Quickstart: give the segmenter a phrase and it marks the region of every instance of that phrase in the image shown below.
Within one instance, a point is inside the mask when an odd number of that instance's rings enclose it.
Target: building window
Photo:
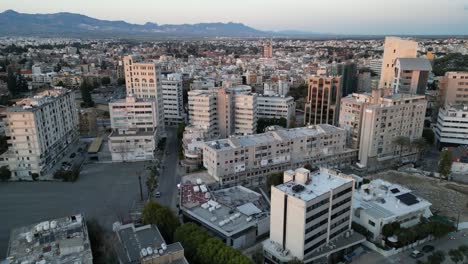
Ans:
[[[374,227],[375,227],[375,223],[373,221],[369,220],[368,219],[368,224]]]

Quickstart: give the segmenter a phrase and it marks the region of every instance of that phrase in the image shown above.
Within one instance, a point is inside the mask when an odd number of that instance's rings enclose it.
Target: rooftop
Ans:
[[[33,97],[24,98],[16,102],[15,106],[9,107],[7,111],[12,112],[17,112],[32,111],[56,100],[56,98],[62,96],[71,92],[70,90],[60,87],[55,87],[54,89],[50,89],[37,93]]]
[[[394,184],[380,179],[376,179],[367,184],[362,185],[360,189],[355,191],[353,197],[353,208],[356,209],[360,208],[375,219],[388,218],[407,214],[416,211],[425,209],[430,207],[431,203],[412,194],[411,190],[398,184]]]
[[[38,263],[43,264],[48,263],[49,264],[73,263],[92,264],[92,253],[87,229],[83,215],[80,214],[42,222],[27,226],[17,228],[12,230],[10,237],[9,247],[7,255],[12,264]]]
[[[432,70],[432,66],[429,60],[425,58],[398,58],[399,62],[400,62],[400,66],[402,70],[415,70],[426,71],[430,71]]]
[[[289,181],[274,187],[291,196],[293,196],[304,201],[309,201],[326,193],[343,185],[353,181],[353,178],[349,176],[333,170],[324,168],[320,168],[320,170],[312,171],[311,170],[309,180],[304,183],[297,180],[298,177],[296,177],[296,181]],[[307,173],[310,171],[303,168],[299,168],[294,171],[290,170],[286,171],[285,174],[293,175],[299,173]]]
[[[121,260],[125,263],[140,263],[140,258],[155,258],[184,250],[182,246],[179,242],[168,245],[165,242],[157,227],[153,225],[147,225],[139,227],[135,227],[133,223],[122,225],[118,223],[114,225],[114,231],[116,232],[121,243],[117,248],[118,254]],[[185,257],[169,263],[187,263]]]
[[[257,222],[269,216],[269,205],[260,194],[241,186],[232,187],[215,191],[210,191],[208,187],[199,181],[198,184],[185,184],[181,186],[181,200],[182,209],[188,214],[202,223],[227,236],[230,236],[236,233],[257,225]]]

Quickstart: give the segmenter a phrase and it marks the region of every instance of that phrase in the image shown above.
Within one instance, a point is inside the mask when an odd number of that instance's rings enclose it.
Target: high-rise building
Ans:
[[[109,108],[112,132],[109,136],[109,149],[111,153],[113,161],[122,161],[151,160],[154,158],[154,151],[156,150],[159,119],[157,112],[157,102],[151,98],[142,99],[138,99],[134,96],[127,96],[125,100],[121,100],[115,101],[109,104]]]
[[[340,167],[352,164],[356,159],[357,150],[346,149],[346,133],[343,129],[326,124],[314,126],[288,129],[271,130],[260,134],[242,136],[234,136],[224,139],[205,142],[203,149],[203,164],[209,174],[217,180],[222,185],[244,184],[254,186],[265,183],[268,175],[310,163],[319,166]]]
[[[371,72],[361,72],[358,74],[357,81],[357,92],[362,93],[371,91],[371,77]]]
[[[416,152],[411,146],[398,146],[395,142],[396,137],[405,137],[412,141],[421,137],[423,131],[425,115],[427,105],[426,96],[405,94],[395,94],[388,96],[383,96],[373,95],[371,103],[362,109],[361,129],[359,153],[359,161],[362,166],[367,167],[379,166],[383,163],[388,163],[400,157],[404,159],[411,159],[415,158]],[[374,90],[374,95],[378,92]]]
[[[18,178],[31,179],[32,174],[37,174],[40,176],[47,174],[55,164],[59,162],[63,154],[71,144],[78,140],[78,116],[75,103],[75,95],[72,91],[62,88],[54,88],[35,94],[34,97],[24,99],[16,103],[15,106],[7,108],[5,122],[7,126],[5,133],[8,138],[9,149],[1,157],[1,164],[9,167],[13,177]]]
[[[439,84],[440,90],[440,96],[439,103],[442,108],[445,105],[458,104],[456,105],[463,104],[468,105],[468,72],[447,72],[440,80]]]
[[[152,61],[146,61],[140,56],[134,55],[132,56],[125,56],[123,60],[124,63],[126,87],[127,95],[131,95],[138,99],[147,99],[156,101],[156,108],[158,119],[158,124],[159,132],[164,132],[164,109],[163,92],[160,69],[156,62]]]
[[[188,92],[188,100],[189,118],[189,122],[191,126],[205,129],[207,132],[207,138],[215,138],[219,136],[219,132],[217,104],[217,90],[193,90]]]
[[[359,236],[355,239],[350,238],[352,218],[352,203],[354,187],[354,181],[352,177],[330,169],[322,168],[312,171],[302,168],[290,170],[284,172],[283,184],[271,187],[270,239],[263,243],[264,254],[266,263],[287,263],[294,259],[308,263],[318,258],[326,257],[330,254],[329,250],[336,252],[364,241],[365,237]],[[344,242],[335,248],[325,246],[334,244],[337,240]]]
[[[335,63],[328,67],[327,71],[329,76],[341,76],[341,97],[344,97],[356,91],[357,87],[357,64],[353,61],[349,61],[342,63]]]
[[[295,114],[296,104],[293,97],[275,96],[265,96],[259,95],[257,98],[257,108],[258,108],[257,112],[258,118],[264,118],[273,119],[278,118],[276,119],[282,118],[286,119],[286,126],[289,127],[291,121]]]
[[[266,41],[263,45],[263,57],[266,58],[272,58],[273,56],[273,49],[271,41],[267,42]]]
[[[183,97],[182,76],[179,74],[173,73],[169,74],[163,75],[161,80],[163,93],[164,113],[164,119],[165,125],[173,126],[184,122],[184,113],[183,104],[184,106]]]
[[[393,88],[393,84],[394,80],[396,60],[399,58],[416,58],[418,49],[418,43],[412,40],[395,37],[386,37],[384,47],[384,53],[382,62],[379,88],[385,88],[389,89]]]
[[[430,71],[432,71],[432,67],[430,61],[425,58],[397,58],[395,65],[395,74],[394,78],[393,89],[394,93],[403,93],[424,95],[427,87],[429,76]]]
[[[337,76],[330,77],[324,76],[310,76],[308,82],[308,94],[305,105],[305,116],[304,123],[313,125],[320,124],[328,124],[335,125],[338,123],[339,111],[339,107],[341,96],[341,77]]]
[[[463,105],[447,105],[443,107],[439,110],[437,122],[434,128],[435,135],[437,143],[441,145],[468,145],[468,104]]]
[[[382,59],[370,59],[368,65],[369,69],[375,74],[379,76],[381,75],[382,69]]]

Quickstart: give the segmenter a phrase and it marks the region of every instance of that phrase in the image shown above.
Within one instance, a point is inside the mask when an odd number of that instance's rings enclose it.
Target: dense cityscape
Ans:
[[[463,36],[310,36],[258,31],[235,24],[214,25],[209,36],[194,25],[146,25],[126,38],[124,30],[99,36],[81,31],[58,31],[46,37],[46,21],[37,35],[11,23],[12,17],[32,16],[9,10],[0,14],[0,26],[7,27],[0,36],[0,253],[0,264],[131,263],[153,264],[260,263],[466,263],[468,259],[468,68],[468,39]],[[154,26],[159,33],[170,29],[178,35],[144,35]]]

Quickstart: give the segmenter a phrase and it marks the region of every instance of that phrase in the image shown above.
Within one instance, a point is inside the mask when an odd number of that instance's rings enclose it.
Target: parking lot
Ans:
[[[87,164],[83,167],[78,181],[74,183],[58,182],[16,182],[0,183],[0,199],[1,203],[0,218],[0,259],[6,256],[10,230],[15,227],[33,223],[48,219],[66,216],[80,212],[85,214],[88,219],[95,218],[105,227],[110,229],[113,222],[126,217],[134,205],[140,198],[137,173],[142,172],[147,162],[132,163]],[[146,198],[144,177],[142,177],[143,191]]]

